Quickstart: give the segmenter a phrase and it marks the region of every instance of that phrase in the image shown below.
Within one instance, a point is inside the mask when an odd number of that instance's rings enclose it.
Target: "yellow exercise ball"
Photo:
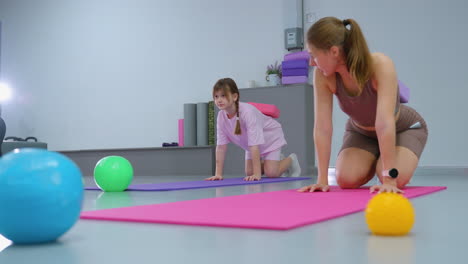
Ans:
[[[415,213],[411,203],[407,198],[400,194],[394,193],[378,193],[368,203],[366,208],[365,215],[367,224],[372,233],[376,235],[392,236],[405,235],[410,231],[414,223]]]

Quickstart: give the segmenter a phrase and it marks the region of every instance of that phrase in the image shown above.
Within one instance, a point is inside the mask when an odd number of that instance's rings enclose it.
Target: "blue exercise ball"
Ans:
[[[55,240],[70,229],[77,221],[81,211],[83,199],[83,184],[81,171],[73,161],[61,154],[41,149],[30,149],[26,148],[16,150],[5,155],[0,160],[0,234],[17,244],[24,244],[50,242]]]

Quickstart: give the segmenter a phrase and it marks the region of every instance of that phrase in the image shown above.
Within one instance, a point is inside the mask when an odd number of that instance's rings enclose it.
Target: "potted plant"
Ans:
[[[278,64],[278,62],[276,60],[274,65],[272,64],[267,66],[266,76],[266,80],[269,85],[274,86],[279,85],[280,83],[280,79],[282,75],[282,71],[281,64]]]

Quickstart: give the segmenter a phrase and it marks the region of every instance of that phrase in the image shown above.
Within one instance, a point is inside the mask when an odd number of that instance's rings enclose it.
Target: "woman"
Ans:
[[[404,105],[400,106],[397,75],[393,62],[389,57],[381,53],[370,53],[365,39],[357,22],[352,19],[340,20],[334,17],[325,17],[316,22],[308,31],[307,40],[310,56],[310,65],[314,67],[314,89],[315,115],[314,138],[318,163],[318,176],[317,183],[301,188],[300,192],[328,191],[328,169],[331,149],[332,127],[332,111],[333,93],[337,98],[341,108],[350,117],[347,123],[342,146],[337,159],[336,168],[336,183],[342,188],[357,188],[365,184],[377,174],[381,183],[371,187],[371,192],[402,192],[402,188],[409,182],[417,166],[427,140],[428,132],[424,119],[413,109]]]

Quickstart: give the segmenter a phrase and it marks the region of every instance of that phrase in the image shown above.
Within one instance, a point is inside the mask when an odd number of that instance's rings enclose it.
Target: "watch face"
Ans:
[[[398,174],[398,170],[396,168],[392,168],[394,169],[389,170],[389,175],[393,178],[397,178]]]

